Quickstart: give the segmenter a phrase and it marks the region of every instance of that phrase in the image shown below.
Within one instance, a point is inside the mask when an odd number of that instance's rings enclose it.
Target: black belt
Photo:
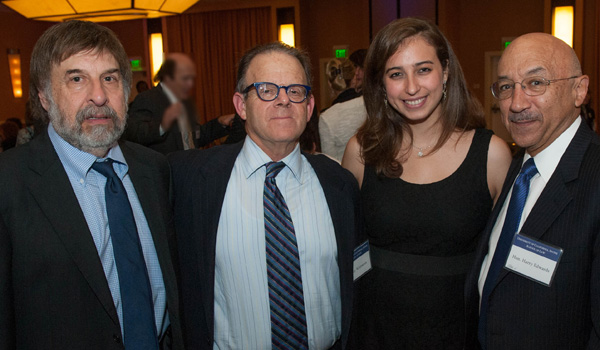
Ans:
[[[370,250],[370,255],[372,266],[386,270],[409,274],[435,276],[446,276],[463,274],[469,271],[474,262],[474,252],[459,256],[445,257],[426,256],[406,254],[391,251],[375,247],[371,245]]]

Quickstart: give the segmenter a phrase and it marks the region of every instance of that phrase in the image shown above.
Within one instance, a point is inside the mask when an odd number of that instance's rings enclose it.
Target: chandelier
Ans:
[[[96,22],[105,22],[158,17],[180,14],[196,3],[199,0],[43,0],[8,0],[0,2],[29,19],[46,21],[61,22],[71,20],[84,20]]]

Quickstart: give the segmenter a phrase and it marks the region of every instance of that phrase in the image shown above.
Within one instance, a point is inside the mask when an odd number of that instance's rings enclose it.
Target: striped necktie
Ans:
[[[286,166],[283,162],[268,162],[266,166],[266,176],[264,188],[264,214],[269,298],[271,318],[272,344],[272,349],[308,349],[308,340],[299,255],[296,240],[292,219],[285,201],[276,184],[275,176]]]

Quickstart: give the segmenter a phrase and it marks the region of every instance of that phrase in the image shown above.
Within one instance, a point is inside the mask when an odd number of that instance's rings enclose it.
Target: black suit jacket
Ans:
[[[587,125],[582,123],[550,179],[523,225],[520,233],[565,249],[557,268],[551,287],[547,287],[503,269],[489,298],[486,335],[487,349],[600,349],[600,140]],[[478,349],[477,332],[479,309],[479,294],[477,284],[483,260],[488,252],[490,234],[509,191],[520,170],[523,157],[522,153],[512,163],[500,197],[493,211],[476,253],[476,262],[466,281],[467,349]]]
[[[119,320],[101,262],[84,216],[62,164],[51,143],[48,135],[45,131],[29,143],[0,155],[0,349],[80,349],[93,350],[123,349]],[[183,342],[180,323],[178,291],[170,247],[174,248],[174,238],[169,200],[169,187],[170,177],[168,165],[165,158],[142,146],[126,142],[120,145],[129,166],[129,172],[151,231],[162,272],[167,296],[173,349],[181,349]]]
[[[167,154],[184,149],[182,138],[177,122],[161,136],[160,133],[160,126],[164,112],[171,104],[171,103],[160,85],[149,90],[138,94],[129,107],[127,127],[124,136],[127,140],[138,143],[151,148],[160,153]],[[219,138],[226,136],[229,132],[215,119],[214,119],[201,126],[197,120],[197,114],[193,104],[190,100],[183,101],[194,138],[195,147],[202,147]]]
[[[180,259],[182,303],[184,323],[184,335],[188,349],[212,349],[214,340],[214,299],[215,253],[217,229],[226,190],[234,163],[242,147],[243,141],[237,144],[214,147],[207,150],[179,152],[169,157],[172,167],[174,183],[174,200],[175,222]],[[358,187],[352,175],[324,155],[315,156],[304,154],[315,171],[323,189],[333,222],[338,249],[342,311],[342,327],[341,346],[345,347],[347,341],[351,318],[353,281],[352,273],[353,251],[355,244],[355,237],[360,237]]]

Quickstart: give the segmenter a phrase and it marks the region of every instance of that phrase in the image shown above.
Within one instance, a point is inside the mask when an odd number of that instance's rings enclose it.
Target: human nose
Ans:
[[[408,75],[406,81],[406,92],[410,95],[414,95],[420,90],[420,86],[418,83],[418,79],[415,77]]]
[[[516,82],[513,89],[513,93],[511,97],[510,110],[517,113],[523,110],[528,108],[530,104],[528,99],[529,97],[525,92],[525,87],[520,83]]]
[[[91,84],[90,91],[90,101],[96,105],[97,106],[102,106],[107,103],[108,99],[107,94],[103,85],[101,81],[96,81]]]
[[[290,104],[289,96],[288,96],[286,87],[280,86],[282,87],[278,87],[278,95],[276,100],[278,105],[280,104],[282,105],[286,105]]]

